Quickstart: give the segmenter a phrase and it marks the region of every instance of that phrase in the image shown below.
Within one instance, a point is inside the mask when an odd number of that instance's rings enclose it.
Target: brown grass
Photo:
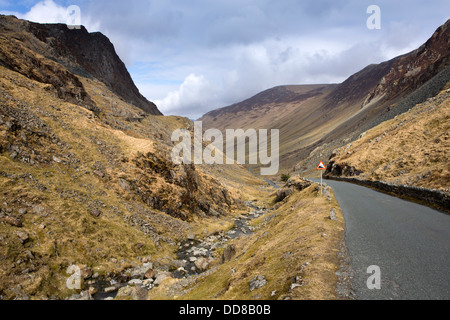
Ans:
[[[336,201],[329,202],[320,196],[313,185],[301,193],[297,192],[275,211],[254,221],[254,225],[258,228],[254,235],[234,241],[237,250],[237,255],[233,260],[212,269],[211,274],[203,277],[198,281],[178,291],[174,291],[174,280],[149,293],[149,299],[169,299],[173,298],[182,299],[207,300],[211,299],[230,300],[238,299],[251,300],[266,300],[290,298],[303,300],[336,299],[336,285],[337,279],[335,274],[338,265],[337,256],[339,245],[343,235],[343,216],[338,213],[338,221],[331,221],[328,214],[332,208],[338,208]],[[269,283],[265,286],[252,292],[249,288],[249,281],[257,275],[263,275]],[[291,284],[297,276],[302,285],[291,290]]]
[[[438,96],[418,105],[407,112],[368,131],[365,136],[339,149],[338,154],[333,160],[341,164],[347,164],[355,167],[363,172],[359,178],[373,180],[381,180],[392,183],[412,185],[434,189],[439,189],[449,192],[450,178],[449,164],[450,140],[450,96],[448,89],[444,89]]]

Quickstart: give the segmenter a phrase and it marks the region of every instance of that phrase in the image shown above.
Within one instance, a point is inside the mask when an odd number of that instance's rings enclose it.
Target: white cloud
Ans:
[[[376,43],[367,42],[356,45],[342,43],[328,39],[319,40],[306,37],[292,37],[288,39],[269,39],[260,43],[232,46],[228,48],[221,48],[219,55],[209,61],[191,67],[202,75],[191,74],[185,78],[183,84],[155,102],[164,114],[183,114],[195,119],[201,116],[207,111],[241,101],[265,89],[279,85],[286,84],[337,83],[342,81],[355,72],[359,71],[370,63],[383,61],[385,57]],[[144,94],[150,94],[150,87],[140,86]],[[216,59],[223,61],[222,65],[215,65]]]
[[[218,93],[218,88],[210,82],[202,75],[190,74],[186,78],[177,91],[169,92],[164,99],[155,101],[161,111],[165,114],[174,114],[177,112],[189,110],[187,114],[194,117],[196,116],[200,116],[205,109],[209,108],[213,104],[217,103]]]
[[[1,14],[9,14],[14,15],[18,18],[40,23],[60,23],[67,24],[71,25],[78,22],[86,27],[90,31],[94,31],[98,30],[99,23],[92,23],[92,20],[80,10],[79,15],[79,19],[77,13],[68,10],[70,6],[65,7],[57,4],[52,0],[44,0],[36,4],[26,13],[22,13],[7,11],[2,11]]]

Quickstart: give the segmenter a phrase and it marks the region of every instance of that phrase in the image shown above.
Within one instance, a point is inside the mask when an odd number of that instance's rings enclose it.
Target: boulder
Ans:
[[[81,270],[81,274],[82,278],[86,280],[87,279],[91,278],[93,275],[93,270],[91,268],[87,267],[86,267]]]
[[[182,267],[180,268],[185,268],[187,264],[187,261],[185,260],[174,260],[172,263],[173,266],[178,269],[178,268]]]
[[[116,300],[147,300],[148,291],[143,288],[138,286],[131,287],[127,286],[120,289],[119,290],[115,299]]]
[[[98,289],[92,286],[88,288],[90,289],[88,290],[89,294],[90,295],[92,296],[98,293]]]
[[[55,163],[62,163],[62,160],[59,158],[55,156],[53,156],[52,159]]]
[[[154,279],[155,277],[155,272],[154,270],[150,268],[150,269],[147,270],[144,276],[145,279]]]
[[[14,232],[17,237],[18,237],[22,244],[26,243],[29,239],[29,235],[26,232],[22,231],[18,231]]]
[[[152,268],[144,266],[143,266],[139,267],[137,267],[129,270],[129,276],[133,279],[139,279],[143,280],[148,270]]]
[[[17,227],[22,227],[22,222],[18,219],[14,217],[10,216],[7,216],[3,218],[5,222],[6,222],[12,226]]]
[[[114,292],[118,290],[118,287],[116,286],[111,286],[104,289],[105,294],[106,293],[110,293]]]
[[[130,286],[135,285],[141,285],[143,284],[143,280],[137,279],[133,279],[128,282],[128,283]]]
[[[203,272],[207,270],[209,266],[209,262],[208,259],[204,258],[205,257],[201,257],[197,259],[194,264],[199,272]]]
[[[208,251],[206,248],[201,248],[193,247],[192,249],[192,253],[193,255],[198,257],[199,256],[207,256],[209,252]]]
[[[187,239],[191,241],[195,240],[196,237],[195,234],[189,234],[187,238]]]
[[[250,292],[251,291],[264,287],[267,283],[267,281],[264,276],[262,276],[260,275],[253,278],[249,283]]]
[[[94,170],[93,173],[94,174],[99,177],[102,178],[106,177],[105,176],[105,175],[102,171],[98,170]]]
[[[34,207],[33,205],[32,211],[33,209],[33,213],[40,215],[44,215],[45,211],[45,207],[41,205],[35,205]]]
[[[221,263],[224,263],[229,261],[233,258],[236,253],[236,249],[234,245],[229,245],[227,246],[226,246],[222,254],[221,259]]]
[[[159,285],[166,279],[172,277],[172,274],[169,272],[168,272],[161,271],[157,273],[154,282],[155,285]]]
[[[277,191],[275,202],[280,202],[282,201],[289,196],[294,193],[294,190],[290,188],[282,188]]]
[[[98,217],[101,215],[101,211],[95,208],[91,209],[90,208],[89,212],[92,216],[97,218]]]

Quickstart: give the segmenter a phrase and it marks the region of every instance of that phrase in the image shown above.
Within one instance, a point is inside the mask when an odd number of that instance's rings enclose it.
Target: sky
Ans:
[[[413,50],[428,40],[436,29],[450,18],[450,1],[446,0],[274,0],[118,0],[0,0],[0,14],[11,14],[23,19],[43,23],[65,23],[76,21],[74,14],[69,15],[67,9],[74,4],[80,8],[79,21],[91,32],[100,31],[110,39],[120,57],[124,62],[141,93],[156,104],[165,115],[180,115],[195,119],[212,110],[244,100],[264,90],[280,85],[297,84],[340,83],[356,72],[370,64],[382,62]],[[377,5],[380,10],[380,29],[369,29],[366,21],[373,18],[374,11],[367,11],[370,5]]]

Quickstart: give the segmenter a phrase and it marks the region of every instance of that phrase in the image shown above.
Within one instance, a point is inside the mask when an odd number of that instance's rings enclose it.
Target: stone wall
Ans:
[[[450,196],[442,191],[413,186],[391,184],[380,181],[376,181],[362,180],[354,178],[342,177],[336,177],[328,175],[324,179],[349,182],[374,188],[385,193],[391,193],[403,198],[411,198],[416,199],[430,206],[438,208],[450,214]]]

